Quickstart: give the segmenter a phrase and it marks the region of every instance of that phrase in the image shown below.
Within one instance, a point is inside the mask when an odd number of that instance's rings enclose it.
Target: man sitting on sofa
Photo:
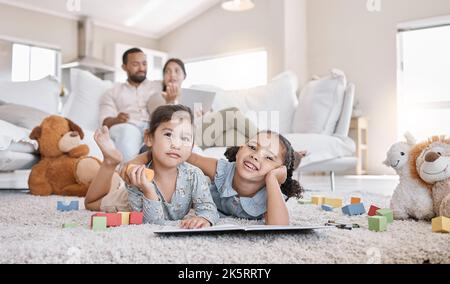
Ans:
[[[123,56],[123,63],[122,67],[128,76],[127,82],[118,84],[106,93],[102,98],[100,104],[100,119],[101,125],[107,126],[110,130],[110,134],[117,147],[123,155],[125,162],[130,160],[137,156],[143,143],[144,132],[148,125],[151,115],[148,111],[147,104],[150,98],[154,96],[161,96],[162,92],[162,83],[158,81],[149,81],[147,78],[147,58],[143,51],[137,48],[133,48],[125,52]]]

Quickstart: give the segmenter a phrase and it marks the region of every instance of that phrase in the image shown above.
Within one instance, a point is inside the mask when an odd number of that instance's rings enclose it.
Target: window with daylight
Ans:
[[[13,44],[12,61],[12,82],[19,82],[39,80],[50,75],[57,77],[59,76],[60,56],[60,52],[56,50],[21,44]]]
[[[450,133],[450,91],[450,25],[445,25],[412,30],[400,31],[398,35],[399,44],[398,99],[399,131],[399,136],[403,135],[406,131],[410,131],[418,139],[422,140],[433,135],[448,134]]]
[[[188,75],[185,84],[186,86],[199,85],[212,85],[227,90],[244,89],[267,84],[268,76],[268,55],[266,50],[250,52],[240,54],[200,60],[196,60],[186,63],[186,67]]]

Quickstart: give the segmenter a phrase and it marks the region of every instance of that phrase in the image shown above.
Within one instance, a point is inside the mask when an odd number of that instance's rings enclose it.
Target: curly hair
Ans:
[[[296,160],[295,151],[289,141],[285,137],[278,133],[271,131],[265,131],[257,134],[265,133],[270,134],[274,134],[278,136],[282,145],[283,145],[286,152],[284,156],[284,165],[287,169],[287,178],[284,184],[280,186],[282,193],[288,197],[286,201],[293,197],[299,199],[303,197],[304,189],[297,180],[293,179],[293,173],[296,168]],[[229,162],[236,162],[236,157],[241,147],[231,147],[226,150],[225,155]]]

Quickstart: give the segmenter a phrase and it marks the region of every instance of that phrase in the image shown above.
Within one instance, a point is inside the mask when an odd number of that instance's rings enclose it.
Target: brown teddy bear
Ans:
[[[433,203],[435,214],[438,216],[444,216],[450,218],[450,141],[444,137],[434,137],[429,140],[428,145],[421,151],[416,160],[416,169],[421,179],[428,184],[433,186],[432,191]]]
[[[84,133],[80,127],[68,119],[58,116],[50,116],[44,120],[40,126],[35,128],[30,135],[30,138],[38,141],[41,161],[33,167],[28,182],[31,194],[41,196],[57,195],[85,197],[90,183],[94,178],[100,167],[100,161],[92,157],[86,157],[89,153],[89,149],[87,145],[82,145],[81,141],[84,137]]]

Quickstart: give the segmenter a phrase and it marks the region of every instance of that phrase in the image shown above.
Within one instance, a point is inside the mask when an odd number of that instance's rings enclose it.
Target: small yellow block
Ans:
[[[334,208],[341,208],[343,205],[343,200],[338,198],[325,198],[324,200],[324,204],[331,206]]]
[[[316,205],[320,205],[324,204],[324,199],[326,199],[322,196],[314,196],[311,198],[311,202]]]
[[[357,197],[352,197],[351,200],[351,204],[357,204],[362,203],[361,200],[361,198]]]
[[[120,215],[121,213],[122,221],[122,226],[125,225],[129,225],[130,218],[130,214],[132,213],[129,212],[119,212]]]
[[[441,217],[434,218],[432,221],[432,231],[436,233],[450,233],[450,218],[445,217],[441,216]]]

